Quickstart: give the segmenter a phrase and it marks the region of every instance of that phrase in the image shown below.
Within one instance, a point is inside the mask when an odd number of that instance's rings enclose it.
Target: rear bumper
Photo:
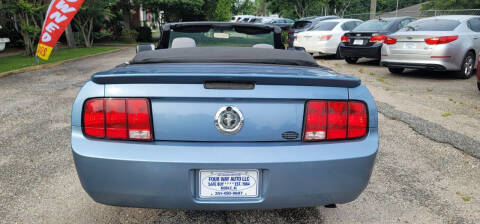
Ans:
[[[80,127],[72,126],[72,145],[74,160],[81,183],[86,192],[97,202],[109,205],[139,207],[189,209],[216,209],[220,210],[237,209],[301,207],[350,202],[358,197],[367,185],[372,171],[378,146],[378,134],[376,128],[370,129],[369,135],[364,139],[346,142],[304,143],[299,142],[243,143],[205,143],[181,142],[126,143],[86,139],[82,134]],[[197,177],[199,169],[260,169],[260,193],[258,198],[247,199],[207,200],[198,198],[198,184]]]
[[[419,69],[435,71],[445,71],[448,69],[444,66],[439,64],[429,64],[409,63],[404,63],[390,62],[382,61],[381,64],[382,66],[392,68],[404,68]]]
[[[422,53],[422,51],[413,51],[409,53],[393,53],[391,49],[391,45],[384,45],[381,52],[382,56],[381,61],[381,65],[388,67],[396,67],[418,69],[430,70],[437,71],[457,71],[461,69],[462,62],[465,55],[466,51],[460,48],[455,48],[448,45],[444,46],[440,45],[436,46],[432,49],[430,53]]]
[[[308,43],[295,41],[293,46],[299,47],[303,47],[309,53],[316,53],[324,55],[329,55],[338,53],[337,52],[338,44],[333,43],[333,44],[329,41],[324,41],[310,42]]]
[[[342,57],[352,57],[359,58],[363,57],[368,58],[373,58],[380,59],[381,55],[381,51],[382,45],[377,43],[370,47],[358,46],[348,46],[343,43],[340,43],[339,47],[340,53]]]

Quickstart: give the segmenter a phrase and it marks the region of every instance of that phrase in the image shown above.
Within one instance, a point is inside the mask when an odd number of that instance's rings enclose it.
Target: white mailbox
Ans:
[[[9,43],[10,41],[10,39],[8,38],[0,38],[0,51],[3,51],[5,48],[6,43]]]

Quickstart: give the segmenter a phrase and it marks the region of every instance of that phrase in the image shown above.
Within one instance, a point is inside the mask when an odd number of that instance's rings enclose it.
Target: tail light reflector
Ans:
[[[343,43],[348,42],[350,41],[348,37],[344,35],[344,36],[341,37],[341,42],[345,42]]]
[[[458,39],[458,35],[454,35],[456,36],[445,36],[429,38],[424,39],[425,42],[429,45],[433,45],[444,44],[452,42]]]
[[[85,135],[90,137],[111,139],[132,140],[152,140],[153,135],[151,123],[150,106],[148,99],[142,98],[96,98],[94,99],[90,99],[85,102],[83,113],[83,128]]]
[[[367,134],[368,122],[367,107],[363,102],[357,101],[337,101],[315,100],[307,102],[305,118],[304,133],[304,141],[338,140],[359,138],[363,137]]]

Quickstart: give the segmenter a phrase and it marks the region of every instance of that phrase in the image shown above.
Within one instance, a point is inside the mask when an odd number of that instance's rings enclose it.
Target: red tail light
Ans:
[[[83,115],[83,119],[84,133],[89,136],[100,138],[105,138],[105,122],[104,99],[92,99],[87,101],[84,105]]]
[[[385,44],[392,45],[396,43],[397,41],[397,39],[395,38],[389,37],[387,36],[384,41]]]
[[[322,41],[326,41],[331,39],[332,35],[323,35],[319,37],[319,40]]]
[[[456,36],[443,36],[439,37],[427,38],[424,40],[428,45],[433,45],[444,44],[452,42],[458,39],[458,35],[454,35]]]
[[[350,41],[348,37],[346,36],[342,36],[341,38],[341,42],[345,42],[343,43],[348,42]]]
[[[372,36],[369,41],[372,42],[380,43],[384,43],[387,38],[387,36],[383,35],[378,35],[376,36]]]
[[[140,98],[97,98],[87,100],[84,106],[83,117],[83,128],[85,135],[90,137],[111,139],[134,140],[152,140],[153,135],[151,123],[150,106],[148,99]]]
[[[127,139],[127,122],[126,103],[126,99],[105,99],[105,106],[106,128],[106,137],[113,139]]]
[[[350,139],[363,137],[367,134],[368,122],[367,107],[363,102],[357,101],[335,101],[316,100],[307,102],[305,118],[304,133],[304,141],[338,140],[345,139]]]
[[[367,131],[367,121],[368,121],[367,117],[367,112],[365,104],[357,101],[352,101],[348,103],[348,132],[347,137],[350,138],[356,138],[365,136]]]

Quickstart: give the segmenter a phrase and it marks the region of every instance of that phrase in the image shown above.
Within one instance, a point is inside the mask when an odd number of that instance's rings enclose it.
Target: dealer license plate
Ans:
[[[416,43],[410,43],[408,42],[404,44],[404,48],[409,49],[415,49],[416,47]]]
[[[354,45],[363,45],[363,40],[361,39],[355,39],[353,42]]]
[[[199,198],[249,198],[258,197],[259,183],[259,170],[199,170]]]

